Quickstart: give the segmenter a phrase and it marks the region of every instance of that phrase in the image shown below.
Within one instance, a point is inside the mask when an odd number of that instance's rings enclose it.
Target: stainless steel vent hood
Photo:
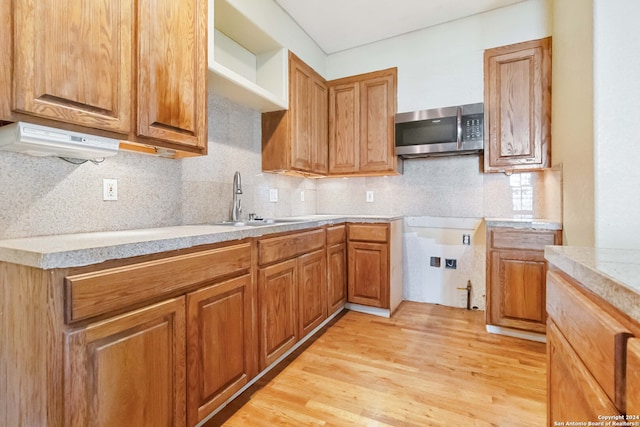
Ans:
[[[17,152],[35,156],[51,156],[90,160],[113,156],[117,154],[119,147],[119,140],[91,135],[22,122],[18,122],[0,127],[0,150]]]

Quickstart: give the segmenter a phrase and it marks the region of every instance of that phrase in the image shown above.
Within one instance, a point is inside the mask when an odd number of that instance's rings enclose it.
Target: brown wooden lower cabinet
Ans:
[[[541,334],[546,332],[546,281],[547,263],[544,257],[544,245],[561,244],[561,232],[556,230],[519,229],[504,227],[487,227],[487,270],[486,274],[487,288],[487,324],[504,328],[521,330]]]
[[[326,263],[326,254],[324,250],[320,250],[312,253],[303,255],[298,258],[298,281],[299,303],[299,336],[304,337],[323,322],[327,317],[327,308],[326,285],[327,276]]]
[[[382,308],[389,308],[388,253],[388,243],[355,242],[349,241],[348,296],[349,302],[353,303]]]
[[[105,427],[130,425],[185,426],[185,306],[184,297],[180,297],[94,324],[66,334],[67,355],[65,361],[65,426],[92,426]]]
[[[585,288],[577,281],[551,266],[547,276],[547,308],[549,319],[547,324],[548,380],[548,426],[567,421],[597,422],[602,421],[599,416],[638,415],[640,368],[640,345],[635,337],[640,336],[640,325]]]
[[[347,244],[344,242],[327,247],[327,295],[328,313],[333,313],[345,304],[347,300]]]
[[[298,327],[297,320],[298,316],[297,269],[297,262],[295,258],[287,261],[259,269],[259,288],[258,292],[260,324],[260,370],[264,369],[293,347],[298,340]]]
[[[224,281],[187,294],[187,355],[188,377],[188,403],[187,418],[189,427],[197,424],[244,386],[257,374],[257,360],[254,356],[256,352],[254,343],[253,296],[252,276],[247,274],[240,277]]]
[[[331,314],[342,307],[345,294],[345,225],[331,227],[332,250],[326,249],[327,233],[323,227],[262,238],[108,262],[98,265],[49,271],[0,261],[0,312],[3,342],[0,348],[0,373],[7,384],[0,387],[0,425],[56,427],[61,425],[76,427],[144,426],[191,427],[200,422],[327,319],[331,300]],[[330,276],[327,272],[327,254],[336,268]]]

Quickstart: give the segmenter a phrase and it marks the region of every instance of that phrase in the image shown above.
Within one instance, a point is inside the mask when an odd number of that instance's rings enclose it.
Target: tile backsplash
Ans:
[[[318,214],[376,214],[471,217],[531,217],[561,220],[561,170],[508,175],[500,174],[482,174],[479,156],[464,156],[404,161],[404,175],[386,177],[305,179],[261,172],[261,113],[210,93],[209,98],[209,156],[174,160],[123,152],[98,164],[73,165],[57,158],[40,158],[0,151],[0,190],[0,239],[42,235],[143,228],[215,222],[229,218],[232,200],[232,179],[235,171],[241,171],[243,188],[242,203],[244,216],[253,213],[266,217]],[[102,181],[105,177],[118,179],[118,202],[102,201]],[[278,189],[278,203],[269,202],[269,189]],[[374,202],[366,202],[366,191],[373,191]]]

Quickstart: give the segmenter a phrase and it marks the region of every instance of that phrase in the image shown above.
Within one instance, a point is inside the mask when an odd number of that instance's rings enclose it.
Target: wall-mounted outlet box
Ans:
[[[457,269],[457,260],[455,259],[445,259],[445,268],[448,269]]]
[[[103,201],[118,201],[118,195],[117,180],[115,179],[103,179]]]

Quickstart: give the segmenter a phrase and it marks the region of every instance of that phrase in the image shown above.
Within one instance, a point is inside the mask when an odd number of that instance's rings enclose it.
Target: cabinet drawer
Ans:
[[[624,411],[625,371],[626,346],[628,338],[633,334],[619,322],[575,288],[575,286],[555,272],[549,272],[547,276],[547,310],[549,315],[602,388],[621,411]]]
[[[237,245],[177,256],[146,262],[67,277],[65,281],[66,303],[66,321],[71,322],[81,320],[108,313],[154,299],[166,294],[174,294],[195,284],[250,270],[251,264],[251,243]]]
[[[544,250],[544,246],[558,244],[555,237],[556,231],[541,231],[514,229],[490,229],[490,247],[497,249],[514,249],[537,250]]]
[[[335,244],[341,243],[346,241],[346,229],[345,225],[340,225],[338,226],[329,227],[325,230],[327,230],[327,247]]]
[[[325,231],[321,228],[316,230],[291,234],[278,237],[263,239],[258,241],[259,261],[259,265],[264,265],[298,256],[304,253],[310,252],[324,247],[325,241]]]
[[[349,240],[367,241],[374,242],[388,242],[388,228],[387,224],[348,224],[348,234]]]

